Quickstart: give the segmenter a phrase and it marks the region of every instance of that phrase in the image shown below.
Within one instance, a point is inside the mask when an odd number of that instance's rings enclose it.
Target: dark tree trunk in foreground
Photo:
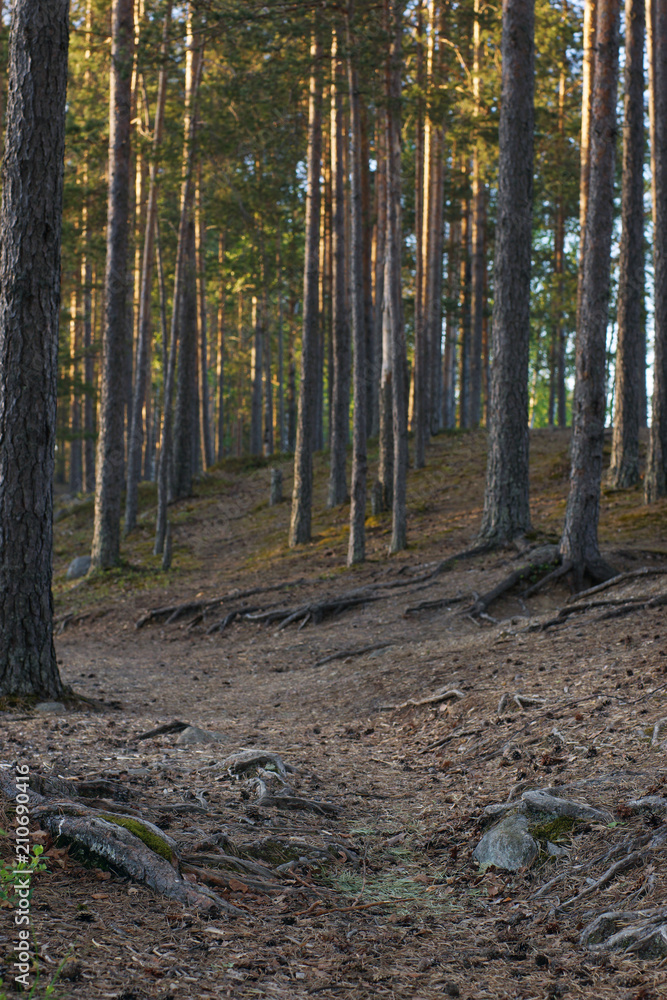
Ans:
[[[598,0],[588,207],[585,236],[585,256],[580,315],[576,349],[576,378],[573,401],[573,432],[571,456],[570,486],[561,545],[563,564],[571,564],[575,586],[580,588],[586,573],[595,581],[606,579],[612,572],[600,555],[597,538],[605,417],[605,358],[610,286],[610,256],[613,219],[614,169],[616,130],[616,101],[618,73],[619,0]]]
[[[0,219],[0,695],[35,695],[54,698],[63,693],[53,642],[52,559],[52,523],[59,301],[60,297],[60,256],[68,37],[68,0],[16,0],[12,10],[7,120]]]
[[[320,46],[314,35],[311,45],[312,66],[310,84],[307,168],[307,184],[302,343],[302,369],[299,395],[294,466],[294,480],[289,537],[290,547],[309,542],[311,537],[313,428],[317,393],[316,378],[318,323],[319,224],[320,206],[321,130],[321,86],[319,78]]]
[[[609,485],[618,488],[634,486],[639,481],[639,419],[641,378],[645,379],[643,311],[644,285],[644,219],[643,190],[644,142],[644,70],[645,0],[626,0],[625,35],[625,126],[623,131],[622,231],[620,251],[618,305],[618,344],[616,356],[615,401],[611,461],[608,479]]]
[[[367,466],[366,434],[367,430],[366,329],[364,310],[363,264],[363,220],[362,215],[360,98],[351,26],[353,14],[353,1],[349,0],[347,14],[348,77],[350,101],[350,148],[351,208],[351,271],[352,323],[354,354],[354,410],[350,524],[350,531],[347,561],[348,566],[365,560],[365,521]]]
[[[123,424],[125,397],[126,321],[129,193],[130,177],[131,84],[133,52],[133,0],[115,0],[113,11],[110,95],[109,178],[105,291],[105,309],[102,354],[101,393],[99,412],[99,432],[97,453],[94,532],[92,548],[92,563],[95,568],[106,569],[118,564],[120,556],[120,516],[124,458]]]
[[[654,382],[649,450],[645,480],[645,501],[652,502],[667,495],[667,204],[667,91],[667,0],[652,0],[650,7],[652,11],[650,58],[653,78],[652,141],[655,295],[654,318],[655,333],[654,350]]]
[[[534,37],[534,0],[503,0],[502,89],[499,146],[499,178],[493,318],[493,357],[491,379],[490,427],[485,499],[480,537],[486,542],[503,543],[524,532],[530,527],[528,449],[528,372],[529,350],[533,137]]]

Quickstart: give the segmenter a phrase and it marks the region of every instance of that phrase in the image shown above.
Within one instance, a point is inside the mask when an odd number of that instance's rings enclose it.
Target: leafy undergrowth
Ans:
[[[26,762],[34,775],[113,780],[127,789],[129,805],[169,833],[188,857],[211,852],[223,842],[272,869],[264,888],[238,872],[214,890],[247,914],[241,918],[207,920],[110,870],[85,868],[67,848],[41,833],[48,870],[35,875],[33,916],[40,966],[48,974],[71,952],[57,985],[67,1000],[256,997],[437,998],[457,995],[468,1000],[572,996],[648,1000],[664,995],[662,960],[581,948],[580,933],[592,916],[604,910],[652,910],[666,897],[665,849],[657,847],[591,890],[629,843],[647,843],[663,823],[659,814],[630,805],[638,796],[663,795],[667,705],[667,640],[662,607],[631,610],[665,590],[662,574],[629,578],[602,595],[625,609],[623,617],[602,619],[607,607],[587,607],[548,626],[570,595],[559,586],[525,599],[517,587],[492,606],[489,620],[469,615],[474,595],[488,592],[517,565],[510,550],[458,563],[430,580],[428,567],[473,543],[483,501],[485,437],[481,433],[441,435],[429,447],[427,468],[409,474],[410,548],[395,559],[387,557],[388,517],[369,519],[369,561],[351,572],[345,569],[348,509],[326,510],[326,457],[316,456],[314,542],[298,551],[286,547],[289,503],[268,507],[269,468],[227,463],[209,473],[189,500],[173,507],[174,565],[165,575],[152,555],[153,494],[143,490],[139,531],[123,543],[124,566],[78,583],[64,580],[67,563],[90,546],[92,508],[85,500],[56,523],[57,551],[58,654],[65,683],[105,707],[97,712],[81,704],[60,715],[8,707],[0,722],[3,763]],[[544,787],[608,812],[611,820],[533,824],[541,852],[528,871],[481,869],[472,853],[486,827],[484,808]],[[640,491],[603,492],[601,533],[606,555],[619,570],[667,569],[666,504],[642,506]],[[242,747],[270,748],[295,768],[298,793],[336,806],[336,815],[261,804],[220,767],[225,756]],[[531,438],[534,542],[558,538],[567,490],[567,433],[538,431]],[[366,586],[374,599],[302,627],[263,625],[240,614],[220,633],[207,630],[227,610],[308,607]],[[184,747],[173,733],[137,741],[137,736],[177,718],[216,732],[221,742]],[[134,623],[151,608],[225,598],[207,618],[194,613],[168,624],[163,616],[137,630]],[[0,927],[3,957],[12,950],[9,920]],[[285,497],[291,493],[291,463],[281,457]]]

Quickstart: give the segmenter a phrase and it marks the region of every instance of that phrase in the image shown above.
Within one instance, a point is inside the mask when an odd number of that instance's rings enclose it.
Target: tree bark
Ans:
[[[360,99],[354,46],[355,42],[352,34],[353,0],[348,0],[346,15],[347,64],[350,108],[350,122],[349,151],[351,190],[351,241],[350,250],[352,309],[352,326],[354,353],[354,409],[350,523],[350,531],[347,561],[348,566],[365,561],[365,517],[367,470],[366,427],[367,411],[366,333],[364,293],[363,254],[363,228]]]
[[[372,410],[373,421],[370,432],[371,436],[380,433],[381,418],[380,413],[382,405],[380,398],[382,390],[381,386],[385,364],[385,353],[383,343],[383,311],[386,238],[386,135],[385,110],[381,108],[377,110],[376,125],[376,154],[377,162],[375,178],[375,203],[376,207],[374,251],[373,314],[373,330],[374,356],[377,360],[371,376],[377,384],[376,393],[377,400]]]
[[[667,0],[652,0],[649,5],[650,35],[651,41],[649,59],[652,70],[652,140],[654,244],[654,265],[655,279],[654,302],[654,379],[649,451],[645,479],[645,501],[649,503],[667,495],[667,213],[666,209],[667,189],[667,57]]]
[[[172,5],[168,4],[165,14],[161,55],[163,62],[159,73],[153,139],[153,160],[150,165],[150,178],[145,221],[145,229],[139,299],[138,335],[136,349],[135,376],[130,425],[127,472],[125,518],[125,533],[135,530],[138,510],[138,485],[141,474],[141,465],[143,438],[143,425],[142,412],[149,382],[150,368],[149,364],[150,344],[152,330],[151,303],[157,209],[157,167],[156,158],[161,145],[166,97],[168,44]]]
[[[201,164],[199,164],[196,191],[196,215],[195,213],[197,284],[199,349],[199,415],[200,447],[203,468],[208,469],[214,462],[213,440],[211,430],[210,407],[208,377],[208,352],[206,270],[206,250],[205,246],[206,234],[202,201]]]
[[[392,498],[392,531],[389,551],[395,554],[407,546],[407,518],[406,495],[408,458],[407,399],[407,365],[402,303],[401,248],[401,77],[404,0],[385,0],[385,16],[389,39],[389,47],[386,71],[387,119],[387,244],[385,278],[385,298],[392,359],[392,431],[394,444]]]
[[[350,337],[346,291],[345,203],[344,192],[345,185],[343,123],[340,58],[338,52],[338,35],[335,29],[332,33],[331,136],[332,220],[332,263],[333,286],[332,293],[333,381],[330,449],[330,469],[327,505],[332,508],[343,503],[348,499],[346,472],[349,415]]]
[[[472,165],[471,244],[472,248],[471,263],[471,365],[470,388],[470,427],[479,427],[482,411],[484,290],[485,284],[485,215],[486,195],[481,168],[481,140],[477,137],[473,151]],[[480,0],[474,0],[473,47],[473,77],[474,117],[478,122],[480,114],[482,44],[480,22]]]
[[[309,89],[306,214],[302,343],[302,370],[300,383],[294,466],[294,480],[289,538],[290,548],[311,541],[313,424],[317,389],[316,380],[318,316],[319,228],[320,202],[321,138],[321,86],[319,75],[321,49],[314,31],[311,43],[311,56],[312,64]]]
[[[0,226],[0,694],[54,698],[64,694],[53,642],[52,558],[53,550],[53,484],[56,417],[58,330],[60,291],[60,259],[68,40],[68,0],[14,0],[10,33],[6,144],[3,158]]]
[[[644,70],[645,0],[625,0],[625,65],[622,200],[622,229],[620,251],[618,301],[617,309],[618,341],[616,356],[615,399],[611,458],[608,482],[614,488],[627,488],[639,482],[639,428],[641,379],[645,378],[643,309],[644,287],[644,187],[643,178],[644,156]]]
[[[112,50],[110,84],[109,181],[105,286],[105,310],[102,350],[101,393],[99,409],[99,428],[97,454],[94,531],[91,556],[94,569],[109,569],[120,561],[120,515],[124,460],[124,424],[127,330],[128,219],[130,175],[131,84],[134,41],[133,0],[114,0],[112,19]]]
[[[570,485],[560,549],[564,563],[571,564],[575,586],[580,590],[586,573],[596,582],[607,578],[613,572],[600,555],[597,536],[605,422],[605,361],[610,281],[610,255],[613,218],[614,170],[616,131],[616,106],[618,71],[619,0],[598,0],[590,160],[589,197],[585,236],[585,254],[579,328],[576,349],[576,379],[574,393]]]
[[[534,51],[534,0],[503,0],[502,79],[499,148],[498,212],[494,288],[490,426],[485,498],[480,538],[487,543],[500,544],[525,532],[530,527],[528,448],[528,411],[527,388],[530,330],[530,283],[532,206]]]
[[[221,461],[224,456],[224,441],[225,417],[224,396],[225,374],[225,304],[224,265],[225,251],[224,234],[221,230],[218,241],[218,273],[219,291],[217,317],[217,357],[216,380],[217,413],[216,422],[217,460]]]
[[[459,384],[459,426],[466,429],[470,427],[471,373],[471,265],[470,242],[470,202],[467,197],[462,201],[460,230],[461,240],[459,290],[460,313],[459,358],[460,369]]]
[[[70,293],[70,423],[69,431],[70,435],[70,455],[69,488],[72,495],[80,492],[82,488],[82,450],[81,427],[81,410],[79,392],[80,373],[79,368],[80,343],[78,305],[77,298],[77,288],[75,284]]]
[[[414,360],[412,374],[413,404],[411,418],[414,441],[413,465],[417,469],[424,467],[428,430],[428,346],[427,341],[428,327],[425,315],[427,311],[426,296],[429,227],[427,222],[430,187],[430,150],[431,122],[428,113],[425,120],[423,95],[425,87],[424,56],[424,21],[422,0],[417,0],[416,19],[416,83],[417,87],[415,133],[415,283],[414,310]],[[426,81],[430,82],[427,68]]]
[[[583,276],[586,248],[585,243],[590,179],[591,143],[591,127],[597,18],[597,0],[584,0],[582,84],[582,100],[580,156],[579,241],[577,298],[576,329],[578,334],[581,324],[580,315],[583,290]]]

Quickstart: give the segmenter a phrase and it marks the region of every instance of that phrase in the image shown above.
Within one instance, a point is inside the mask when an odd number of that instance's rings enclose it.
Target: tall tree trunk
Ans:
[[[331,134],[332,222],[332,249],[333,281],[332,309],[333,357],[333,383],[330,452],[330,469],[327,506],[334,508],[347,500],[346,463],[349,415],[350,345],[350,335],[346,292],[345,197],[344,148],[340,58],[338,52],[338,34],[335,28],[332,34]]]
[[[528,448],[528,411],[527,388],[530,330],[530,280],[532,203],[534,52],[534,0],[503,0],[502,64],[502,87],[499,142],[498,216],[497,220],[493,318],[493,357],[491,377],[490,431],[484,506],[480,538],[498,545],[525,532],[530,527]]]
[[[83,459],[84,463],[84,488],[86,492],[95,492],[95,405],[94,384],[95,370],[93,350],[91,242],[89,220],[89,174],[88,155],[86,150],[83,160],[82,181],[83,185],[81,241],[83,250],[81,262],[81,282],[83,301],[83,337],[85,390],[83,419],[84,437]],[[84,84],[89,88],[91,79],[90,63],[92,54],[91,50],[92,28],[92,0],[86,0],[85,27],[85,61]]]
[[[639,436],[640,382],[645,379],[643,309],[644,287],[644,210],[643,197],[644,137],[644,70],[645,0],[625,0],[625,77],[624,100],[622,218],[617,315],[618,327],[618,343],[616,357],[615,400],[611,458],[608,483],[615,488],[627,488],[639,482]]]
[[[194,23],[193,7],[188,11],[186,67],[186,100],[184,122],[183,180],[181,194],[181,215],[179,226],[176,269],[174,288],[171,338],[175,339],[178,350],[172,455],[169,481],[170,497],[174,501],[190,495],[197,462],[198,443],[197,314],[196,263],[194,205],[197,103],[203,65],[203,57],[201,37]]]
[[[183,305],[189,278],[194,277],[191,257],[188,261],[188,239],[192,221],[195,121],[196,98],[202,69],[201,49],[196,45],[189,21],[186,61],[186,104],[184,120],[184,140],[179,227],[177,242],[170,336],[164,380],[164,393],[158,476],[158,497],[154,554],[163,554],[168,522],[168,504],[170,493],[176,495],[174,487],[183,488],[187,496],[191,489],[193,433],[191,419],[189,436],[183,424],[185,413],[177,411],[175,418],[173,402],[177,354],[179,347],[179,331],[183,331]],[[191,416],[193,391],[188,362],[188,353],[193,361],[195,349],[190,342],[179,360],[184,361],[181,386],[181,366],[179,362],[179,395]],[[178,461],[179,468],[175,477],[173,471]],[[194,309],[196,318],[196,297]]]
[[[320,188],[321,152],[321,94],[320,71],[321,49],[314,31],[311,43],[311,66],[308,129],[306,213],[302,343],[302,370],[300,383],[294,466],[294,480],[289,537],[290,547],[309,542],[311,537],[313,424],[316,395],[316,369],[317,357]]]
[[[475,142],[472,159],[471,240],[472,251],[471,262],[471,365],[470,388],[470,427],[479,427],[482,411],[484,297],[485,275],[485,210],[486,196],[481,165],[481,141],[478,135]],[[473,91],[475,120],[479,121],[481,106],[481,67],[482,51],[480,19],[480,0],[474,0],[473,47]]]
[[[407,546],[407,517],[406,494],[408,458],[407,399],[407,363],[402,301],[401,258],[401,79],[404,0],[384,0],[385,19],[389,37],[389,47],[386,70],[387,117],[387,243],[385,277],[385,298],[392,359],[392,431],[394,444],[392,498],[392,531],[389,549],[391,553],[396,553]]]
[[[268,457],[274,453],[273,394],[271,359],[271,346],[270,333],[267,322],[268,318],[267,288],[268,280],[265,262],[262,271],[262,311],[265,318],[265,323],[263,347],[263,358],[262,362],[264,378],[263,440],[263,451],[264,457]]]
[[[348,0],[346,15],[347,66],[350,107],[350,138],[349,148],[351,193],[351,239],[350,252],[352,307],[352,325],[354,352],[354,408],[350,527],[347,562],[350,566],[365,560],[365,519],[367,471],[366,426],[367,408],[366,336],[363,259],[362,152],[360,109],[360,98],[356,64],[355,41],[352,34],[353,0]]]
[[[217,412],[217,431],[216,435],[217,445],[217,460],[221,461],[224,456],[224,421],[225,417],[224,400],[225,368],[225,314],[224,307],[225,303],[224,266],[225,249],[224,234],[221,230],[219,234],[218,247],[218,269],[219,291],[217,317],[217,357],[216,380]]]
[[[458,310],[455,305],[460,302],[460,281],[461,221],[460,217],[450,221],[448,255],[447,297],[449,303],[446,316],[445,350],[443,364],[443,427],[448,430],[454,429],[456,425],[456,372],[457,368],[456,349],[458,330]]]
[[[580,313],[583,290],[583,278],[586,249],[585,245],[590,179],[591,151],[591,126],[594,78],[597,20],[597,0],[584,0],[582,84],[582,102],[580,152],[579,245],[576,326],[577,336],[581,327]]]
[[[138,485],[141,473],[141,463],[143,439],[143,424],[142,413],[149,383],[150,366],[149,362],[152,327],[151,306],[156,220],[157,216],[157,159],[162,139],[167,79],[167,62],[172,5],[168,4],[165,14],[161,55],[163,61],[159,74],[153,138],[153,157],[150,167],[150,181],[146,208],[145,229],[139,298],[138,334],[136,347],[135,378],[131,413],[127,471],[125,518],[125,533],[135,530],[138,508]]]
[[[264,336],[262,304],[258,296],[254,295],[252,299],[252,313],[253,341],[251,351],[251,412],[250,455],[262,455],[262,388],[263,346]]]
[[[470,224],[471,206],[467,198],[462,202],[460,232],[461,236],[460,269],[459,287],[460,293],[460,343],[459,356],[460,366],[459,389],[459,427],[470,428],[471,370],[471,279]]]
[[[373,296],[372,292],[373,280],[372,246],[373,226],[371,202],[369,154],[368,119],[366,104],[360,92],[359,97],[361,173],[362,248],[363,296],[363,314],[365,342],[366,368],[364,376],[367,396],[366,409],[366,433],[368,438],[373,432],[373,426],[377,424],[377,416],[373,414],[377,409],[379,384],[376,376],[379,360],[374,336],[373,321]]]
[[[53,553],[53,483],[56,416],[60,259],[68,37],[68,0],[14,0],[9,45],[9,80],[0,231],[0,694],[54,698],[63,694],[53,641],[52,557]]]
[[[563,562],[571,564],[575,585],[579,589],[586,573],[596,582],[606,578],[613,572],[600,555],[597,536],[605,422],[605,361],[610,281],[610,256],[613,219],[614,169],[616,131],[616,108],[618,73],[619,0],[598,0],[590,160],[589,197],[585,236],[585,256],[580,315],[581,325],[577,336],[570,483],[561,547]]]
[[[382,328],[383,308],[386,235],[386,136],[385,110],[381,108],[377,110],[375,147],[376,155],[375,193],[375,215],[373,275],[373,336],[375,365],[371,370],[371,377],[376,384],[370,435],[373,436],[380,433],[380,389],[384,359]]]
[[[72,495],[80,492],[82,488],[82,450],[81,427],[81,413],[79,389],[80,377],[79,365],[80,345],[78,305],[76,283],[70,293],[70,425],[70,463],[69,488]]]
[[[283,327],[284,321],[283,306],[282,267],[281,240],[281,232],[279,227],[277,238],[278,244],[276,258],[276,281],[278,301],[277,343],[278,351],[278,418],[277,422],[278,442],[278,449],[280,453],[285,453],[288,449],[285,414],[285,390],[284,367],[284,336]]]
[[[649,63],[652,70],[652,145],[655,291],[654,289],[654,378],[649,451],[645,479],[645,500],[649,503],[667,495],[667,213],[666,209],[667,185],[667,0],[651,0],[649,5],[650,43]]]
[[[128,218],[130,175],[131,85],[134,41],[132,0],[114,0],[112,16],[112,49],[110,85],[109,181],[105,291],[105,312],[102,351],[101,396],[99,410],[99,429],[96,468],[95,514],[92,550],[92,566],[97,569],[106,569],[118,564],[120,557],[120,514],[124,459],[124,441],[123,426],[125,394],[127,318]]]
[[[414,467],[418,469],[425,465],[425,451],[428,433],[428,355],[426,309],[426,288],[428,249],[428,200],[430,185],[430,147],[431,123],[429,114],[424,115],[424,88],[430,83],[429,74],[424,72],[424,21],[422,0],[417,0],[416,21],[417,34],[416,53],[416,82],[417,86],[415,136],[415,285],[414,312],[414,355],[412,391],[412,429],[414,433]]]
[[[206,250],[205,246],[206,232],[204,221],[202,200],[201,163],[198,167],[196,193],[196,211],[195,215],[196,235],[198,322],[199,342],[199,413],[200,445],[203,469],[207,469],[214,463],[214,454],[210,412],[208,376],[207,298],[206,287]]]

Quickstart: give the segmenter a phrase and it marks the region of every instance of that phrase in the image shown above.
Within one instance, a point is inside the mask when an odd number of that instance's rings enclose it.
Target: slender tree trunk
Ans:
[[[218,260],[219,290],[217,320],[217,368],[216,372],[217,412],[217,460],[221,461],[224,456],[224,421],[225,417],[224,398],[225,372],[225,316],[224,307],[225,303],[224,266],[225,251],[224,234],[221,230],[219,234],[218,247]]]
[[[649,451],[645,479],[645,502],[651,503],[667,494],[667,213],[666,209],[667,185],[667,0],[651,0],[649,7],[650,36],[651,42],[649,60],[652,70],[652,143],[655,288],[654,293],[654,378]]]
[[[471,370],[471,266],[470,243],[470,203],[467,198],[462,204],[460,232],[461,236],[460,271],[459,285],[460,291],[460,346],[459,351],[460,367],[459,390],[459,427],[470,428]]]
[[[619,0],[598,0],[596,30],[596,50],[591,135],[589,197],[585,236],[585,255],[580,314],[581,323],[577,338],[570,482],[561,547],[563,562],[571,564],[575,585],[579,590],[586,572],[594,581],[604,580],[613,572],[600,555],[597,538],[605,420],[605,361],[610,281],[610,256],[613,219],[614,169],[616,133],[616,108],[618,72]]]
[[[81,239],[83,250],[81,264],[81,282],[83,301],[83,337],[85,390],[83,419],[84,437],[83,457],[84,461],[84,488],[86,492],[95,492],[95,390],[94,386],[95,368],[93,352],[92,293],[92,277],[89,217],[89,175],[88,154],[84,153],[82,177],[83,186]],[[92,0],[86,0],[85,29],[85,63],[84,82],[86,87],[90,86],[91,76],[90,70],[92,29]]]
[[[201,182],[201,165],[199,163],[196,192],[196,213],[195,217],[196,231],[197,279],[199,350],[199,400],[200,404],[199,419],[202,464],[204,469],[208,469],[214,462],[214,453],[210,413],[208,374],[207,296],[206,287],[206,231],[203,214]]]
[[[461,219],[457,218],[450,222],[448,257],[448,300],[449,304],[446,316],[445,352],[443,366],[443,427],[448,430],[454,429],[456,425],[456,372],[457,368],[456,347],[458,331],[458,310],[454,304],[460,302],[460,283]]]
[[[285,453],[288,449],[288,444],[286,431],[285,408],[284,350],[284,337],[283,326],[284,322],[283,307],[281,233],[279,228],[278,233],[278,245],[276,259],[276,281],[278,301],[277,345],[278,351],[278,447],[279,453]]]
[[[586,248],[585,244],[590,178],[591,148],[591,125],[593,94],[598,0],[584,0],[582,86],[582,102],[580,154],[579,243],[576,328],[578,334],[581,327],[580,320],[581,303],[583,290],[583,276]]]
[[[373,328],[374,356],[377,360],[371,374],[376,386],[372,415],[373,420],[370,433],[373,436],[380,433],[380,401],[382,373],[384,369],[385,355],[383,344],[383,311],[386,232],[386,117],[384,109],[378,109],[376,121],[376,152],[377,162],[375,180],[376,212],[374,249]]]
[[[262,379],[263,357],[263,319],[261,303],[256,294],[252,298],[252,312],[253,342],[251,350],[251,414],[250,451],[251,455],[262,455]]]
[[[80,345],[77,288],[75,283],[70,294],[70,417],[69,422],[70,450],[69,490],[74,495],[80,492],[82,488],[82,451],[81,428],[81,412],[79,390],[79,382],[80,378],[79,365]]]
[[[342,100],[341,93],[341,68],[338,50],[338,35],[335,29],[332,36],[331,134],[332,222],[332,253],[333,275],[332,317],[333,349],[333,383],[330,452],[330,470],[327,506],[334,507],[344,503],[348,497],[346,475],[346,463],[349,415],[350,348],[350,336],[346,290],[345,200],[344,195],[345,178]]]
[[[349,147],[351,190],[351,243],[350,247],[353,343],[354,347],[354,401],[353,454],[351,492],[350,531],[347,564],[352,565],[365,560],[365,519],[367,474],[366,425],[367,409],[366,331],[364,300],[363,245],[362,158],[360,99],[352,28],[353,0],[348,0],[346,15],[347,66],[350,107],[350,142]]]
[[[94,531],[92,547],[92,566],[97,569],[106,569],[118,564],[120,557],[120,513],[123,482],[124,450],[123,424],[125,400],[125,368],[127,325],[128,221],[130,174],[131,75],[133,56],[133,0],[115,0],[112,15],[112,49],[110,89],[109,183],[105,288],[105,313],[102,352],[102,369],[97,458]]]
[[[152,328],[151,305],[157,208],[157,156],[161,146],[166,98],[168,45],[172,6],[168,4],[165,14],[161,55],[163,61],[159,74],[153,138],[153,159],[150,165],[150,179],[146,210],[145,229],[139,298],[138,334],[136,348],[135,379],[132,403],[127,469],[125,520],[125,533],[135,530],[138,508],[138,485],[141,473],[141,463],[143,440],[143,425],[142,412],[147,393],[150,389],[149,381],[150,367],[149,363]]]
[[[623,156],[622,221],[617,314],[618,322],[618,343],[616,357],[615,400],[611,457],[608,484],[619,489],[634,486],[639,480],[639,390],[641,379],[645,378],[643,350],[644,340],[643,315],[644,281],[644,208],[643,200],[644,134],[644,70],[645,0],[625,0],[625,66]]]
[[[403,319],[401,269],[401,80],[403,17],[404,7],[403,0],[385,0],[385,15],[389,36],[389,48],[386,73],[387,113],[387,245],[385,279],[385,300],[387,304],[387,321],[390,332],[392,359],[392,423],[394,448],[392,498],[392,531],[389,552],[396,553],[407,546],[407,517],[406,496],[408,457],[407,404],[407,369],[405,335]]]
[[[372,240],[373,227],[372,218],[370,182],[368,120],[364,98],[360,92],[359,98],[361,169],[362,252],[363,292],[363,312],[366,364],[364,376],[366,387],[366,434],[368,438],[373,432],[373,425],[377,423],[377,416],[373,416],[378,404],[378,381],[376,374],[378,363],[373,326],[373,306],[372,285],[373,281]]]
[[[0,696],[60,697],[64,691],[57,664],[53,640],[52,558],[53,552],[53,483],[56,418],[58,332],[60,289],[60,257],[68,39],[68,0],[14,0],[9,45],[9,80],[0,233]]]
[[[473,150],[472,161],[471,238],[472,253],[471,262],[471,364],[470,387],[470,427],[479,427],[482,411],[483,351],[483,332],[485,265],[484,247],[485,243],[485,191],[481,168],[481,142],[478,136]],[[480,111],[482,49],[480,21],[480,0],[474,0],[473,47],[473,91],[475,120],[479,121]]]
[[[263,269],[262,310],[265,319],[265,323],[263,347],[264,401],[263,453],[266,458],[272,455],[274,450],[273,402],[273,393],[271,359],[271,347],[270,334],[267,322],[268,315],[267,292],[268,277],[267,277],[265,265]]]
[[[428,198],[430,191],[430,147],[431,123],[429,114],[424,115],[424,88],[430,83],[428,69],[425,78],[424,65],[424,21],[422,0],[417,0],[416,19],[417,30],[416,61],[417,103],[415,129],[415,250],[414,349],[414,361],[412,375],[412,429],[414,433],[414,467],[418,469],[424,467],[428,430],[428,346],[427,341],[428,329],[425,314],[428,308],[426,301],[428,246]]]
[[[304,274],[302,347],[302,371],[300,384],[294,467],[294,481],[289,539],[290,547],[309,542],[311,537],[313,425],[316,396],[316,365],[317,361],[319,241],[321,146],[321,85],[319,77],[319,65],[321,58],[321,49],[314,31],[311,43],[312,69],[310,79],[307,166],[306,235]]]
[[[498,216],[497,220],[493,320],[493,359],[491,381],[490,433],[484,508],[480,537],[487,542],[503,543],[525,532],[530,527],[528,448],[528,411],[527,388],[530,330],[530,285],[532,198],[534,56],[534,0],[503,0],[502,86],[499,147]]]

